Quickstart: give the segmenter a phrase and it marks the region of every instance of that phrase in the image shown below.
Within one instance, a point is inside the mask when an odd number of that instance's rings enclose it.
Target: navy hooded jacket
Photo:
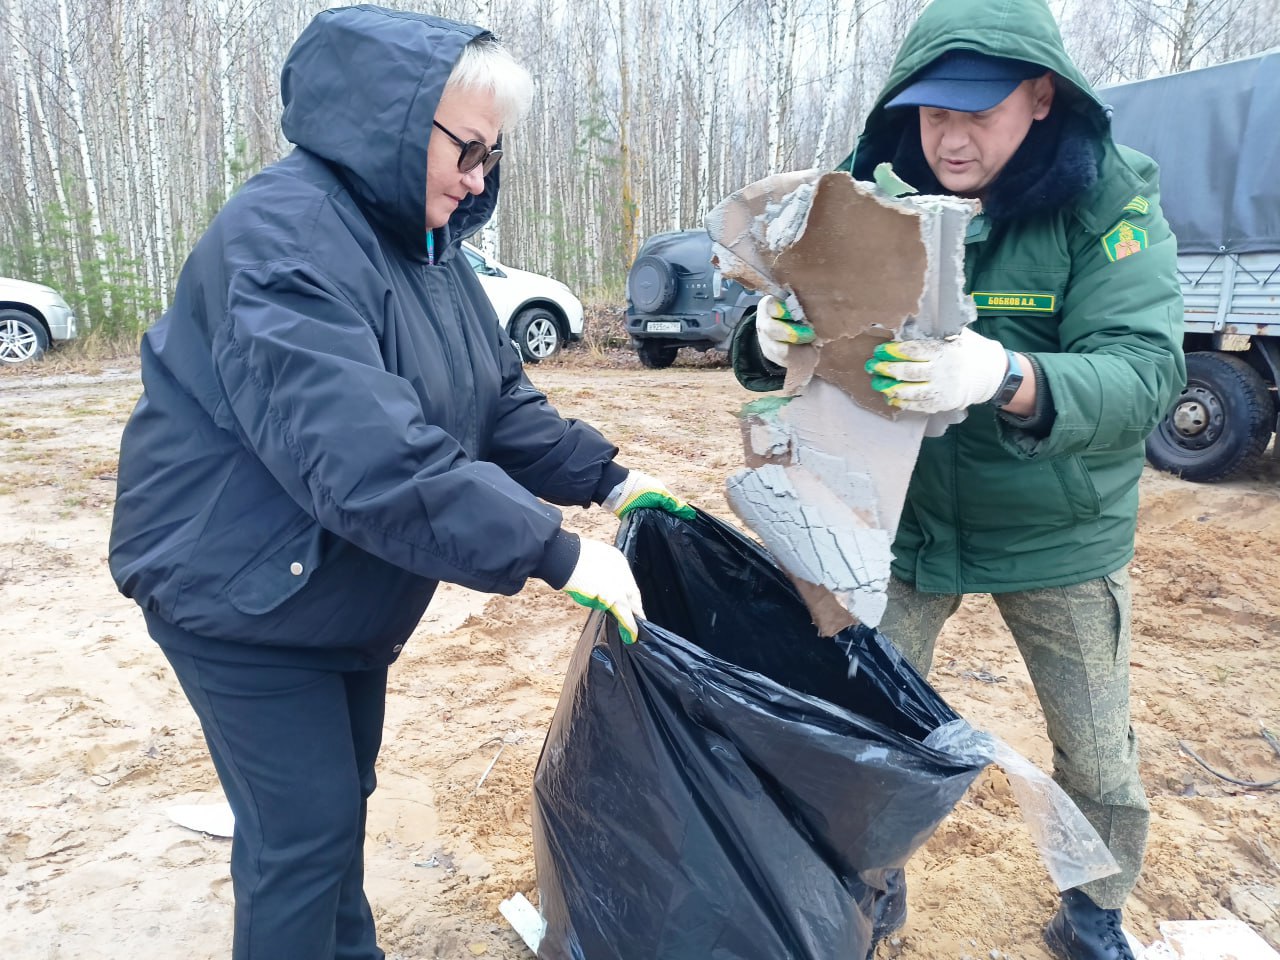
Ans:
[[[524,376],[519,357],[457,245],[493,214],[499,169],[489,173],[483,195],[467,197],[435,238],[437,263],[426,262],[425,211],[427,145],[437,104],[462,47],[484,31],[445,20],[363,6],[323,12],[303,32],[286,61],[282,75],[283,131],[297,149],[247,182],[217,215],[183,267],[172,306],[142,340],[143,394],[123,434],[109,561],[117,586],[144,608],[151,633],[162,644],[213,657],[275,662],[323,661],[344,669],[389,663],[416,626],[440,579],[487,592],[516,593],[532,575],[562,587],[578,557],[578,538],[561,530],[561,512],[539,499],[582,506],[602,500],[627,471],[612,463],[617,450],[586,424],[562,419]]]

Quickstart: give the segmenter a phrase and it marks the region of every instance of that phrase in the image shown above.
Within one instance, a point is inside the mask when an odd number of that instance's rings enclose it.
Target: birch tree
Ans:
[[[38,191],[33,151],[34,144],[28,106],[32,72],[26,47],[26,33],[20,8],[16,1],[9,4],[7,14],[7,28],[13,60],[13,86],[16,118],[18,127],[17,147],[20,155],[21,181],[26,204],[24,221],[29,225],[37,249],[41,248],[44,242],[41,224],[40,195]],[[38,272],[43,269],[38,260],[35,267]]]
[[[791,7],[792,0],[771,0],[767,5],[769,15],[768,48],[763,54],[767,67],[765,78],[767,105],[765,166],[768,174],[778,173],[780,169],[782,142],[782,124],[785,92],[784,79],[788,74],[790,66],[787,55],[788,17]]]
[[[640,239],[638,225],[639,202],[636,197],[631,142],[631,90],[630,79],[631,33],[628,0],[618,0],[618,64],[621,107],[619,121],[619,145],[621,174],[622,216],[626,259],[628,263],[634,261]]]
[[[57,213],[61,222],[68,225],[74,222],[66,190],[61,157],[62,151],[55,134],[52,122],[44,107],[44,100],[37,75],[33,72],[27,75],[27,93],[36,122],[49,171],[49,180],[57,205]],[[80,259],[74,247],[64,251],[65,259],[69,261],[71,277],[75,289],[83,295],[84,281]]]
[[[68,0],[58,0],[58,16],[62,61],[62,75],[80,154],[81,174],[89,211],[89,240],[103,283],[103,306],[106,313],[111,313],[110,272],[103,236],[103,230],[96,172],[89,140],[77,68],[72,56],[68,10]],[[88,323],[92,323],[92,313],[82,318]]]

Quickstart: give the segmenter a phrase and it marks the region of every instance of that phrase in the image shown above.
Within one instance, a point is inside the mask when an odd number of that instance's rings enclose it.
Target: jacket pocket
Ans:
[[[275,609],[302,589],[310,580],[320,563],[322,531],[319,525],[307,518],[300,530],[286,535],[282,543],[245,567],[227,584],[226,593],[231,604],[242,613],[253,615],[265,614]]]
[[[1096,519],[1101,515],[1101,500],[1088,469],[1079,455],[1050,461],[1064,494],[1071,517],[1077,521],[1086,521]]]

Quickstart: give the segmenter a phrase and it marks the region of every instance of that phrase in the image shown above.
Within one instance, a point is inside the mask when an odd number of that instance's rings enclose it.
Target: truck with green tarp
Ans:
[[[1161,167],[1161,205],[1178,240],[1178,272],[1183,292],[1188,381],[1176,403],[1147,441],[1147,458],[1152,465],[1197,482],[1224,479],[1245,469],[1263,455],[1280,423],[1277,384],[1280,380],[1280,49],[1215,66],[1100,89],[1101,99],[1111,107],[1114,139],[1154,157]]]

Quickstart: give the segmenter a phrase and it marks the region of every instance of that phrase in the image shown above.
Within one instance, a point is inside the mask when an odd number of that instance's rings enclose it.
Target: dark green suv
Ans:
[[[671,366],[680,348],[727,350],[731,333],[743,317],[753,313],[760,296],[735,281],[725,280],[711,261],[713,244],[704,229],[655,234],[646,240],[628,274],[625,325],[643,365],[654,370]]]

